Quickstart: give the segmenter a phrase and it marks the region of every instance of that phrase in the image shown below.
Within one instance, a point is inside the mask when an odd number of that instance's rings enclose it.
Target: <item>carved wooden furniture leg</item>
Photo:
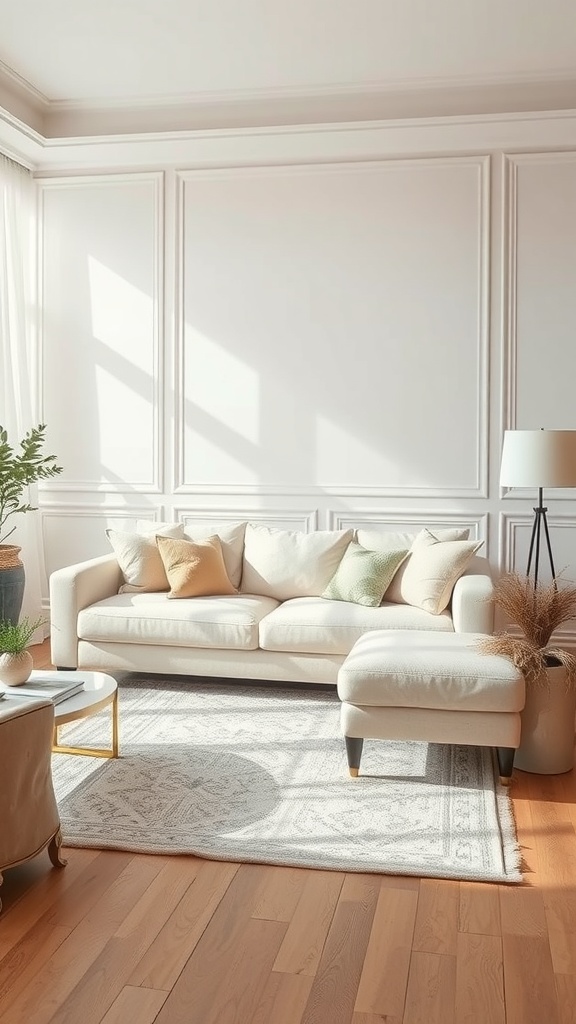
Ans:
[[[61,855],[62,835],[61,830],[59,827],[58,830],[51,840],[48,846],[48,853],[53,866],[59,868],[66,866],[67,860]]]

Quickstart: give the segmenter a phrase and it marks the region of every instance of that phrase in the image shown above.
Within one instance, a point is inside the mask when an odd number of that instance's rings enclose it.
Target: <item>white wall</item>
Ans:
[[[140,516],[217,522],[251,518],[288,528],[309,529],[374,523],[464,524],[483,540],[494,567],[525,567],[535,494],[501,493],[497,482],[502,433],[506,427],[576,428],[574,389],[576,365],[576,129],[574,119],[518,118],[456,122],[383,125],[259,132],[150,143],[149,155],[132,140],[122,153],[114,139],[95,143],[58,170],[54,151],[38,179],[41,238],[41,394],[49,446],[66,470],[41,493],[48,570],[108,550],[105,525],[127,526]],[[576,580],[576,491],[546,494],[557,567]]]

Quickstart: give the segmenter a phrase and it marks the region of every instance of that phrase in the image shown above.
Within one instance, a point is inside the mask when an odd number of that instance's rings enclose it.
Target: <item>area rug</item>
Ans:
[[[65,845],[164,854],[194,854],[207,858],[361,872],[373,872],[499,882],[521,882],[520,861],[510,799],[498,782],[493,753],[487,748],[406,742],[365,741],[360,778],[350,778],[339,723],[339,700],[333,688],[292,688],[219,681],[192,681],[179,677],[144,677],[132,674],[120,680],[120,759],[104,760],[86,756],[53,754],[53,773]],[[60,742],[99,746],[109,743],[110,715],[105,712],[63,728]]]

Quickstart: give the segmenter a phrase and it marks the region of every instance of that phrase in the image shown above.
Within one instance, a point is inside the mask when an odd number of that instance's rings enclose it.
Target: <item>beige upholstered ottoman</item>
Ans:
[[[399,739],[442,743],[496,746],[502,781],[509,781],[513,766],[514,754],[520,742],[521,712],[525,699],[525,679],[507,658],[482,653],[474,646],[482,635],[410,630],[382,630],[365,633],[355,644],[338,672],[338,694],[341,700],[341,728],[345,738],[350,775],[358,776],[364,739]]]

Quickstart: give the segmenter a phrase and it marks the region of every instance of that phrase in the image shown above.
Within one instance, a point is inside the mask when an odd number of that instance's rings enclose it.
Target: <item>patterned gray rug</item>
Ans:
[[[181,678],[128,675],[120,681],[120,759],[108,760],[63,754],[53,754],[53,773],[66,845],[168,854],[197,854],[201,857],[328,869],[492,881],[521,882],[520,857],[508,792],[498,784],[492,752],[484,748],[404,742],[366,741],[360,778],[350,779],[339,724],[339,702],[334,689],[291,689],[217,681],[195,682]],[[61,730],[61,742],[99,746],[109,745],[110,712],[104,712]]]

